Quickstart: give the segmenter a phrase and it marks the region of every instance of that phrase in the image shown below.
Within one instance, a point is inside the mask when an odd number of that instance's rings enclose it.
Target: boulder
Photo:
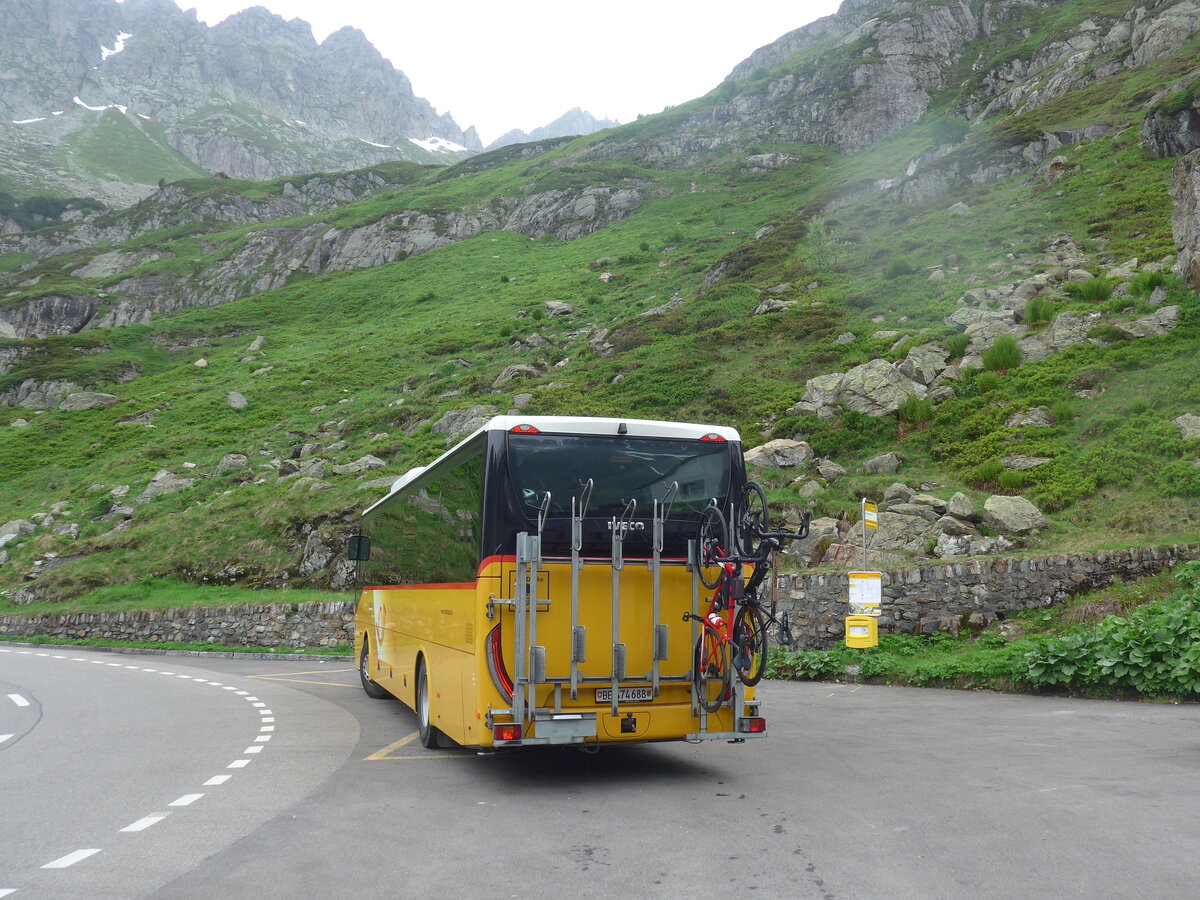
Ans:
[[[30,409],[48,410],[57,406],[63,396],[80,390],[79,386],[67,381],[50,381],[42,382],[32,379],[26,379],[14,386],[0,392],[0,405]]]
[[[1034,408],[1021,413],[1015,414],[1008,419],[1005,424],[1007,428],[1021,428],[1032,427],[1045,428],[1052,427],[1056,424],[1049,412],[1042,408]]]
[[[957,492],[952,496],[947,505],[947,515],[960,519],[973,520],[975,517],[975,512],[974,505],[966,494],[961,492]]]
[[[327,566],[333,559],[335,555],[334,551],[324,543],[317,532],[313,531],[308,536],[301,554],[298,573],[302,577],[308,577]]]
[[[979,530],[969,522],[951,515],[945,515],[938,518],[935,523],[938,530],[942,535],[957,536],[979,536]]]
[[[572,314],[575,308],[564,302],[560,301],[546,301],[544,304],[545,312],[548,317],[564,316]]]
[[[808,465],[815,458],[815,454],[806,442],[786,439],[777,439],[745,452],[744,457],[746,464],[771,469],[802,467]]]
[[[921,504],[909,502],[911,503],[899,503],[888,506],[887,512],[910,517],[920,518],[930,522],[936,522],[940,517],[939,513],[932,508]]]
[[[1135,339],[1164,336],[1174,330],[1178,324],[1180,306],[1175,305],[1160,308],[1151,314],[1127,323],[1114,322],[1114,327],[1127,338]]]
[[[847,470],[841,466],[827,459],[822,459],[816,464],[817,471],[824,480],[831,483],[847,475]]]
[[[884,504],[889,506],[895,503],[905,503],[909,502],[916,492],[905,484],[897,482],[890,484],[884,494],[883,500]]]
[[[868,537],[868,548],[878,550],[896,550],[914,554],[924,554],[929,540],[933,533],[933,524],[923,517],[906,515],[888,511],[879,514],[877,527]],[[863,524],[859,522],[851,529],[850,534],[854,541],[861,548]]]
[[[1182,439],[1189,440],[1200,438],[1200,416],[1188,413],[1178,416],[1172,422],[1179,427]]]
[[[836,402],[851,410],[873,417],[894,413],[910,396],[924,397],[926,393],[925,386],[914,382],[885,360],[875,359],[848,371],[842,379],[835,396]]]
[[[772,297],[768,297],[763,300],[755,309],[750,316],[757,316],[785,311],[796,305],[796,301],[782,301]]]
[[[830,545],[837,541],[839,534],[837,520],[829,517],[816,518],[810,522],[808,538],[792,542],[785,551],[786,555],[792,558],[802,567],[818,566]],[[785,521],[783,527],[787,529],[799,528],[799,523]]]
[[[249,460],[246,455],[239,453],[229,453],[222,457],[214,470],[214,474],[220,474],[229,471],[244,469],[249,466]]]
[[[431,427],[431,432],[445,435],[448,444],[469,434],[482,426],[499,411],[496,406],[480,405],[461,410],[451,410],[442,415]]]
[[[946,367],[948,353],[942,348],[927,345],[911,348],[906,357],[897,367],[901,373],[914,382],[927,386],[931,385]]]
[[[521,364],[514,364],[506,367],[493,383],[493,387],[500,387],[507,383],[516,379],[530,379],[542,377],[546,374],[543,370],[531,365]]]
[[[357,460],[347,464],[333,466],[333,472],[338,475],[355,474],[385,467],[384,461],[372,455],[365,455]]]
[[[939,515],[946,513],[948,509],[948,502],[943,499],[927,493],[920,493],[914,495],[909,502],[915,504],[926,507],[931,509]]]
[[[83,411],[104,408],[117,402],[117,397],[111,394],[85,391],[69,394],[59,405],[59,410],[72,411]]]
[[[809,403],[817,407],[828,406],[833,404],[843,381],[846,376],[842,373],[833,373],[809,379],[806,383],[806,387],[802,402]]]
[[[872,458],[863,463],[863,469],[867,472],[873,474],[892,474],[897,471],[902,461],[900,457],[894,452],[888,452]]]
[[[16,519],[6,523],[0,527],[0,547],[26,536],[34,534],[36,527],[32,521],[20,519]]]
[[[160,470],[142,492],[135,498],[134,503],[143,504],[158,496],[176,492],[191,487],[195,482],[195,478],[186,478],[178,476],[167,470]]]
[[[1033,457],[1016,454],[1011,454],[1002,459],[1002,465],[1007,469],[1013,471],[1027,471],[1051,461],[1051,458],[1045,457]]]
[[[984,504],[981,520],[983,525],[996,531],[1008,534],[1025,534],[1047,526],[1051,523],[1033,503],[1022,497],[998,495],[994,495],[987,498]]]
[[[240,392],[229,392],[227,399],[227,403],[230,408],[237,409],[245,409],[248,405],[247,399]]]
[[[252,342],[247,348],[246,352],[251,354],[259,352],[264,347],[266,342],[264,337],[260,336],[256,336]]]

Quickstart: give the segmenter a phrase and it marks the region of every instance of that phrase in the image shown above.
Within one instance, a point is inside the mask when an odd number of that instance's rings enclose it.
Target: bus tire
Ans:
[[[432,724],[432,699],[429,686],[428,669],[423,659],[418,664],[415,704],[418,721],[419,740],[423,747],[434,749],[447,746],[447,741],[438,728]]]
[[[387,697],[389,692],[372,680],[370,676],[370,659],[368,639],[364,636],[359,662],[359,673],[363,689],[367,696],[373,699],[381,699]]]

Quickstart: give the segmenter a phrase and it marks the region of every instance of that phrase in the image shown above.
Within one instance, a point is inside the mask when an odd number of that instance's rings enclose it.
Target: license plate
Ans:
[[[632,688],[618,688],[618,703],[641,702],[648,702],[653,700],[653,689],[649,687],[636,687]],[[612,699],[612,688],[598,688],[595,692],[596,703],[609,703]]]

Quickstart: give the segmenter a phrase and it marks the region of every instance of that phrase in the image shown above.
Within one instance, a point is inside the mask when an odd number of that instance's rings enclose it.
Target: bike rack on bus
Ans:
[[[551,501],[550,492],[543,493],[538,510],[536,533],[520,532],[516,538],[516,570],[515,597],[510,600],[489,600],[489,619],[497,606],[511,607],[514,613],[514,686],[511,710],[493,710],[488,715],[511,715],[514,722],[536,721],[547,729],[553,726],[558,737],[538,736],[523,739],[522,743],[580,743],[593,731],[579,727],[596,714],[563,714],[562,689],[567,686],[571,700],[578,699],[579,687],[587,683],[611,687],[611,715],[619,717],[620,685],[627,680],[627,645],[619,640],[621,575],[625,565],[623,542],[632,529],[637,503],[630,499],[619,516],[611,517],[611,559],[585,560],[582,555],[584,523],[595,483],[588,478],[579,497],[571,499],[571,641],[569,678],[547,677],[546,648],[537,644],[537,620],[541,605],[549,608],[550,598],[538,598],[538,577],[543,567],[542,536]],[[612,670],[608,676],[583,676],[579,665],[586,662],[587,628],[579,623],[580,574],[587,564],[610,566],[612,571],[611,650]],[[692,682],[691,667],[681,676],[662,675],[659,664],[668,658],[669,627],[661,621],[661,577],[665,524],[678,491],[678,482],[671,483],[661,500],[654,501],[650,560],[645,561],[652,578],[652,663],[644,678],[652,683],[653,696],[658,697],[663,682]],[[684,737],[688,740],[725,739],[741,741],[748,736],[739,732],[743,716],[757,713],[757,701],[745,702],[745,687],[733,673],[729,703],[734,711],[733,732],[709,732],[707,714],[692,694],[692,715],[698,719],[699,730]],[[691,575],[691,611],[697,615],[701,601],[696,541],[690,541],[686,566]],[[535,689],[541,684],[553,684],[553,709],[538,709]],[[692,645],[698,639],[698,622],[692,619]]]

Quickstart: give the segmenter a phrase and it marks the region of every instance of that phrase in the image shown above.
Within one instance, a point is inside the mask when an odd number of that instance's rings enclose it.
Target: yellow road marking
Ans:
[[[281,682],[299,683],[304,684],[330,686],[355,688],[359,685],[350,684],[316,681],[311,680],[268,676],[246,676],[248,677]]]
[[[472,757],[477,754],[445,754],[438,752],[417,756],[393,756],[389,754],[411,743],[419,737],[419,732],[415,732],[364,758],[364,761],[399,760],[416,760],[462,758]]]
[[[274,675],[251,675],[246,677],[253,679],[278,681],[328,686],[347,687],[358,687],[352,684],[328,682],[297,678],[288,676],[298,676],[314,674],[326,674],[342,672],[355,672],[356,668],[330,669],[291,673],[282,673]]]

